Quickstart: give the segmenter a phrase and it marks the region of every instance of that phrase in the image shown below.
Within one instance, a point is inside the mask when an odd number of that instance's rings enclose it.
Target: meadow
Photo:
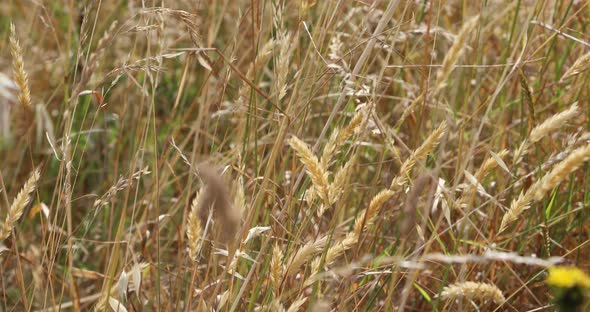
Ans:
[[[590,2],[570,0],[463,1],[391,0],[228,0],[130,1],[5,0],[0,3],[0,311],[553,311],[577,304],[573,311],[586,311],[590,264],[590,110],[588,103],[590,92]]]

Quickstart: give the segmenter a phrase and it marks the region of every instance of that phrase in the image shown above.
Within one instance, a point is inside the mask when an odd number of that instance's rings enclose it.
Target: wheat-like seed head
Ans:
[[[577,103],[575,103],[566,110],[560,113],[554,115],[545,120],[544,122],[534,128],[531,132],[529,136],[529,140],[533,143],[540,141],[544,137],[545,137],[556,130],[563,127],[571,120],[579,116],[579,111]]]
[[[339,199],[342,192],[343,192],[348,180],[351,175],[353,167],[356,163],[357,158],[354,154],[349,161],[335,174],[333,182],[329,185],[329,195],[330,203],[333,204]]]
[[[433,151],[438,145],[440,141],[446,130],[446,123],[447,122],[443,121],[436,130],[431,133],[424,142],[414,153],[414,157],[417,162],[421,162],[426,158],[427,154]]]
[[[351,248],[358,242],[359,236],[356,232],[353,231],[348,233],[343,239],[328,249],[325,256],[323,266],[321,265],[322,261],[322,255],[317,256],[312,262],[311,267],[311,274],[306,280],[304,284],[306,286],[312,285],[317,279],[323,268],[331,264],[335,260],[339,257],[345,252]]]
[[[275,296],[277,296],[280,288],[281,279],[284,271],[284,265],[282,264],[283,258],[283,253],[280,246],[276,243],[273,249],[273,251],[270,265],[271,267],[270,271],[270,276],[272,283]]]
[[[488,173],[498,166],[498,161],[493,157],[488,157],[481,165],[474,175],[475,179],[479,182],[483,180]],[[477,186],[471,183],[470,183],[467,189],[463,193],[457,202],[457,207],[463,207],[467,206],[471,204],[475,194]],[[508,154],[508,150],[501,150],[497,155],[500,160]]]
[[[585,54],[576,60],[572,66],[568,69],[561,79],[562,82],[570,78],[580,74],[590,69],[590,52]]]
[[[300,311],[300,309],[307,300],[309,298],[305,297],[302,297],[293,302],[287,310],[287,312],[295,312]]]
[[[278,45],[276,61],[275,74],[274,84],[275,90],[278,100],[280,100],[286,95],[287,91],[287,78],[289,71],[290,59],[292,48],[291,40],[291,36],[288,32],[278,31],[281,33],[280,38],[277,43]]]
[[[286,271],[286,275],[291,275],[295,272],[312,257],[319,252],[324,249],[327,243],[327,235],[317,240],[308,242],[302,247],[292,256]]]
[[[337,128],[335,128],[329,138],[323,150],[322,154],[320,158],[320,163],[322,167],[327,169],[329,168],[336,153],[337,148],[340,146],[338,141],[340,130]]]
[[[202,228],[199,216],[199,212],[200,192],[197,192],[196,196],[192,201],[187,223],[187,231],[186,229],[188,239],[189,253],[191,260],[196,261],[199,252],[199,248],[201,237]]]
[[[393,190],[398,190],[403,188],[409,181],[411,173],[416,163],[424,161],[427,155],[435,149],[438,145],[440,141],[446,130],[446,122],[443,121],[436,130],[432,132],[419,148],[417,148],[401,166],[399,175],[395,178],[393,180],[390,187]]]
[[[538,201],[542,199],[546,193],[553,189],[568,176],[575,171],[585,162],[590,158],[590,144],[583,147],[581,147],[575,150],[564,160],[558,164],[547,174],[539,181],[538,186],[535,190],[534,199]]]
[[[16,34],[15,26],[12,22],[10,25],[10,45],[11,53],[13,60],[13,67],[14,79],[16,84],[20,90],[18,98],[21,104],[26,107],[30,107],[32,106],[28,81],[28,76],[24,68],[24,64],[22,52],[19,41]]]
[[[553,115],[532,129],[530,135],[521,144],[518,149],[515,150],[513,160],[513,164],[518,164],[527,153],[532,144],[537,142],[560,128],[565,126],[572,119],[579,115],[579,110],[576,102],[570,108],[560,113]]]
[[[8,238],[10,235],[15,225],[22,215],[25,208],[29,203],[31,198],[30,197],[31,193],[36,189],[40,176],[40,172],[38,168],[37,168],[25,183],[24,185],[15,198],[9,209],[8,213],[4,222],[0,230],[0,242]]]
[[[518,219],[521,214],[530,207],[530,203],[534,200],[539,201],[545,196],[545,194],[554,188],[560,183],[569,175],[579,168],[582,164],[590,158],[590,145],[588,145],[574,150],[569,156],[558,164],[549,172],[531,186],[525,193],[521,193],[519,197],[511,203],[510,209],[508,211],[503,217],[499,232],[503,232],[507,227],[511,223]]]
[[[476,301],[486,301],[491,300],[498,304],[502,304],[506,300],[502,292],[495,284],[467,281],[453,284],[445,287],[441,294],[441,298],[449,300],[454,300],[463,298]]]
[[[487,174],[497,167],[498,165],[498,161],[493,157],[489,157],[484,161],[480,167],[476,172],[474,176],[479,181],[483,180]],[[504,157],[508,154],[508,150],[503,150],[496,154],[499,159],[505,158]]]
[[[339,146],[343,144],[348,139],[357,131],[362,131],[363,128],[368,119],[367,116],[371,106],[370,103],[361,107],[355,114],[345,129],[339,133],[337,140]]]
[[[391,198],[396,192],[386,189],[380,192],[374,196],[370,203],[368,208],[364,211],[357,217],[353,228],[353,232],[360,236],[363,230],[364,226],[372,224],[374,218],[381,206]]]
[[[300,160],[306,167],[307,171],[318,194],[327,205],[329,202],[328,179],[328,171],[321,164],[306,143],[294,136],[289,141],[290,146],[295,150]]]
[[[512,201],[509,210],[505,214],[502,219],[500,228],[499,233],[503,232],[508,226],[510,224],[517,220],[521,213],[529,208],[530,208],[530,204],[533,198],[534,191],[532,186],[527,192],[521,193],[517,199]]]
[[[443,61],[442,67],[439,71],[437,75],[437,81],[435,87],[435,93],[437,93],[441,90],[446,86],[446,82],[459,58],[463,55],[464,50],[468,40],[479,19],[479,16],[474,16],[465,22],[459,32],[453,44],[449,50]]]

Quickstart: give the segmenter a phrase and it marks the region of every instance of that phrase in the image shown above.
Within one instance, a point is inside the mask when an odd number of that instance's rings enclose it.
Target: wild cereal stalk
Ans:
[[[23,106],[27,107],[31,107],[31,102],[30,91],[28,81],[28,76],[24,68],[24,63],[23,59],[22,52],[19,41],[16,34],[15,26],[12,22],[10,25],[10,45],[11,53],[13,60],[13,68],[14,78],[16,83],[20,90],[19,95],[19,101]]]
[[[448,300],[456,300],[462,298],[481,302],[490,300],[498,304],[501,304],[505,302],[505,298],[500,289],[496,285],[487,283],[475,282],[468,281],[453,284],[444,288],[441,294],[441,298]]]
[[[517,199],[512,201],[509,210],[505,214],[502,219],[500,228],[499,233],[503,232],[512,223],[518,219],[522,212],[530,208],[530,204],[533,199],[534,189],[532,185],[527,191],[528,192],[521,193]]]
[[[321,272],[322,268],[328,266],[345,252],[354,246],[358,242],[359,236],[356,232],[349,232],[342,241],[336,243],[336,244],[329,248],[323,260],[323,267],[322,264],[322,255],[318,256],[312,261],[311,270],[311,274],[306,280],[304,284],[306,286],[313,284],[317,280],[319,272]]]
[[[440,141],[446,130],[446,122],[443,121],[436,130],[432,132],[429,136],[419,148],[415,150],[401,166],[399,175],[395,178],[393,180],[390,187],[393,191],[402,189],[409,182],[411,173],[416,163],[419,163],[423,161],[429,153],[433,151],[438,145]]]
[[[575,76],[580,74],[590,69],[590,52],[585,54],[576,60],[574,64],[570,67],[562,77],[561,80],[563,82],[568,79]]]
[[[189,255],[192,261],[196,261],[199,252],[199,248],[202,229],[201,224],[199,217],[199,208],[198,204],[200,201],[200,192],[198,192],[193,200],[191,204],[191,208],[188,216],[187,233],[189,249]]]
[[[277,244],[274,245],[272,256],[270,266],[271,266],[270,271],[270,276],[273,288],[274,295],[278,297],[280,286],[281,280],[284,270],[284,265],[282,264],[283,258],[283,253],[280,246]]]
[[[452,71],[458,60],[463,54],[469,38],[479,19],[479,16],[474,16],[465,22],[459,32],[453,44],[449,50],[443,61],[442,67],[439,71],[437,75],[437,81],[435,87],[435,93],[437,93],[445,87],[448,79]]]
[[[314,241],[310,241],[302,247],[292,256],[286,271],[286,275],[291,275],[294,273],[313,256],[325,248],[327,241],[327,236],[326,236]]]
[[[535,190],[534,199],[538,201],[542,199],[546,193],[553,189],[568,176],[575,171],[585,162],[590,158],[590,143],[589,145],[576,149],[564,160],[558,164],[538,182],[538,186]]]
[[[529,138],[532,143],[536,143],[553,132],[567,125],[568,122],[576,117],[579,117],[580,112],[579,111],[577,103],[574,103],[566,110],[560,113],[554,115],[550,117],[531,131]]]
[[[378,211],[384,203],[388,201],[396,192],[386,189],[378,193],[371,201],[368,208],[364,211],[357,217],[352,231],[358,235],[362,233],[364,227],[370,225],[373,221]]]
[[[321,164],[306,143],[294,136],[289,141],[290,146],[295,150],[300,160],[306,167],[307,171],[318,194],[327,205],[329,203],[328,174],[327,170]]]
[[[32,192],[36,189],[40,176],[40,172],[38,168],[37,168],[26,182],[15,198],[9,209],[8,213],[0,231],[0,241],[3,241],[9,237],[16,223],[22,215],[25,208],[30,202],[30,196]]]
[[[550,172],[546,174],[539,180],[532,185],[525,193],[521,193],[519,197],[511,203],[510,209],[508,211],[504,216],[502,220],[499,232],[503,232],[507,227],[511,223],[518,219],[522,212],[530,207],[530,203],[534,200],[539,201],[545,196],[545,194],[554,188],[560,183],[569,175],[575,171],[586,161],[590,158],[590,145],[588,145],[574,150],[568,157],[553,168]]]
[[[490,171],[497,167],[498,161],[493,157],[489,157],[484,161],[480,167],[476,172],[474,176],[477,181],[481,182]],[[470,206],[473,200],[477,187],[475,184],[470,183],[467,189],[463,192],[462,196],[458,199],[458,207],[464,208],[466,206]],[[503,150],[496,155],[500,160],[508,154],[508,150]]]
[[[531,130],[529,137],[523,141],[519,148],[514,153],[513,161],[515,164],[520,162],[522,158],[527,152],[531,145],[531,144],[539,142],[542,138],[546,137],[555,131],[567,125],[568,122],[578,116],[579,116],[579,110],[576,102],[570,108],[560,113],[553,115]]]

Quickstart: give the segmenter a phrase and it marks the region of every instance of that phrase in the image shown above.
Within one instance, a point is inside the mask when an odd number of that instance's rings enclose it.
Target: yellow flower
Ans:
[[[548,285],[561,288],[571,288],[575,287],[586,288],[590,288],[590,277],[581,270],[575,267],[549,267],[549,273],[546,282]]]

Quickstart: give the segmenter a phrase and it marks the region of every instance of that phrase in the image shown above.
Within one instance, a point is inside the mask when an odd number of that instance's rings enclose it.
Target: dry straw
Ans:
[[[456,283],[444,288],[441,294],[441,298],[449,300],[466,299],[483,302],[490,300],[498,304],[501,304],[505,302],[505,298],[500,289],[493,284],[467,281],[467,282]]]
[[[15,198],[13,202],[10,207],[4,223],[1,228],[0,233],[0,241],[3,241],[9,237],[16,223],[22,215],[25,208],[29,203],[31,194],[36,188],[40,177],[40,172],[38,168],[37,168],[26,182]]]

